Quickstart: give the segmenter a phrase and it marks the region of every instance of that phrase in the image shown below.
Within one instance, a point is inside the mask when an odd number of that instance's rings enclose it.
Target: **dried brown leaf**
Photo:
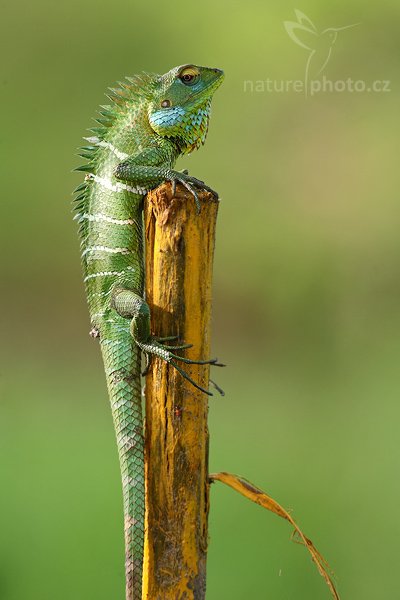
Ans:
[[[306,537],[288,512],[272,498],[244,478],[224,472],[219,473],[209,474],[210,482],[219,481],[227,485],[257,504],[285,519],[291,523],[295,530],[292,535],[293,540],[306,546],[311,555],[313,562],[315,563],[320,574],[324,579],[328,586],[334,599],[339,600],[339,596],[331,577],[328,564],[322,556],[317,550],[310,539]],[[297,535],[298,540],[294,539]]]

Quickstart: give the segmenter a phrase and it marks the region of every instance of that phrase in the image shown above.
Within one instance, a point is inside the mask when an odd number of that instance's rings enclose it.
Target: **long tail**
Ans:
[[[140,365],[140,356],[128,331],[118,333],[118,339],[114,331],[105,337],[101,336],[101,345],[117,441],[122,480],[124,511],[125,551],[126,600],[141,600],[143,556],[145,495],[144,490],[144,442],[141,400]]]

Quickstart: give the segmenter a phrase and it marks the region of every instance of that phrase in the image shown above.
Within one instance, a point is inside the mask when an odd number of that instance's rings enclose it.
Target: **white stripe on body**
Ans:
[[[123,160],[127,159],[129,155],[121,151],[112,144],[109,142],[107,142],[96,137],[87,137],[86,140],[95,145],[109,149],[115,156],[121,160]]]
[[[117,219],[101,213],[89,214],[90,213],[86,213],[79,215],[79,219],[84,219],[89,221],[100,222],[106,222],[119,225],[132,225],[136,222],[131,219]]]
[[[106,314],[104,311],[102,312],[93,313],[91,316],[92,319],[100,317],[102,317]]]
[[[88,173],[85,178],[87,180],[91,180],[97,183],[103,187],[111,191],[117,192],[126,191],[137,194],[144,195],[148,192],[150,188],[148,189],[141,187],[135,187],[119,182],[114,183],[108,178],[104,178],[99,176],[92,173]]]
[[[83,251],[81,255],[82,257],[89,253],[94,252],[103,252],[113,254],[120,254],[125,255],[133,253],[131,252],[133,251],[128,248],[122,247],[116,247],[116,248],[100,245],[92,245],[94,246],[89,246]]]
[[[90,295],[93,297],[105,297],[110,295],[112,290],[110,290],[112,289],[100,292],[95,292]]]
[[[85,282],[91,279],[99,277],[108,276],[112,276],[116,275],[117,276],[122,275],[120,276],[126,275],[127,270],[128,271],[135,271],[135,267],[127,267],[127,269],[122,271],[101,271],[96,273],[92,273],[86,276],[85,275],[84,282]]]

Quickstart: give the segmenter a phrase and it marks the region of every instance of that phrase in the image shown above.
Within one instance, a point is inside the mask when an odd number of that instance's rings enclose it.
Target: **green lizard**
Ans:
[[[223,72],[218,69],[186,65],[174,68],[163,76],[146,74],[127,79],[116,88],[111,88],[109,97],[113,104],[101,107],[99,127],[91,129],[92,137],[85,138],[90,144],[82,148],[81,155],[89,161],[77,170],[86,172],[85,182],[77,187],[76,214],[80,227],[83,269],[92,326],[91,336],[99,338],[103,357],[117,441],[122,479],[124,508],[126,600],[141,600],[144,524],[144,450],[141,402],[141,353],[145,354],[147,366],[151,356],[157,356],[168,362],[196,387],[208,394],[176,362],[219,365],[216,360],[192,361],[175,353],[190,345],[168,345],[174,338],[155,338],[150,331],[150,310],[144,299],[144,255],[142,226],[144,194],[164,181],[179,182],[190,191],[199,211],[200,207],[196,189],[200,187],[212,191],[200,181],[186,173],[173,170],[178,155],[189,153],[204,143],[208,128],[211,98],[223,79]]]

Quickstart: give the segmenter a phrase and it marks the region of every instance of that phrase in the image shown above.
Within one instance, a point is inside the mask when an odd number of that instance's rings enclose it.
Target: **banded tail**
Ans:
[[[102,336],[101,345],[114,424],[117,442],[122,481],[124,516],[125,554],[126,600],[137,600],[141,598],[144,531],[144,442],[141,400],[140,369],[140,354],[127,327],[125,335],[120,332],[117,339],[115,335]]]

